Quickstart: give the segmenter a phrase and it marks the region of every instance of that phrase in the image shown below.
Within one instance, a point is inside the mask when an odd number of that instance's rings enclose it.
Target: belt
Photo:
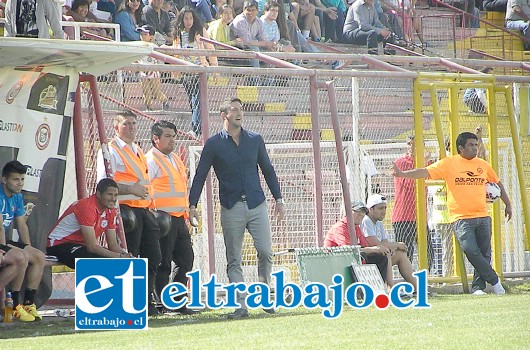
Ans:
[[[239,200],[241,202],[247,202],[247,197],[246,195],[242,195]]]

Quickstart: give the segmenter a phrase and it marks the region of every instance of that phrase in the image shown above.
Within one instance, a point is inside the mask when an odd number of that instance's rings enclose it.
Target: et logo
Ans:
[[[147,310],[147,259],[119,259],[102,258],[98,259],[76,259],[75,278],[75,330],[134,330],[147,329],[147,321],[148,317]]]

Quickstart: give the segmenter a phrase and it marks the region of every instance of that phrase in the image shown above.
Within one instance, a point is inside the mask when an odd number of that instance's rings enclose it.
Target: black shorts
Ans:
[[[65,243],[46,248],[47,255],[56,256],[59,262],[75,270],[75,259],[78,258],[103,258],[103,257],[88,251],[86,246],[80,244],[68,243]]]
[[[0,244],[0,253],[6,254],[4,253],[7,253],[10,249],[11,251],[11,247],[10,247],[6,245]]]
[[[18,248],[23,249],[27,246],[27,244],[20,242],[16,242],[12,240],[9,240],[7,243]]]

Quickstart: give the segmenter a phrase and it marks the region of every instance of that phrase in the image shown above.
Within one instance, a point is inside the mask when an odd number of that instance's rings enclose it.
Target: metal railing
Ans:
[[[61,26],[66,27],[72,27],[74,30],[74,36],[73,40],[80,40],[82,35],[81,34],[81,28],[95,28],[112,29],[114,33],[114,41],[121,42],[120,24],[110,23],[86,22],[65,21],[61,21]]]

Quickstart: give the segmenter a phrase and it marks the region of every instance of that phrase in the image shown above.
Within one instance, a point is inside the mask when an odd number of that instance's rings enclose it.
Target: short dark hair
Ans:
[[[248,1],[244,1],[243,5],[243,9],[245,9],[249,7],[255,7],[257,10],[259,7],[257,1],[253,0],[246,0]]]
[[[98,182],[96,189],[96,192],[100,193],[104,193],[109,187],[113,187],[117,189],[119,189],[118,184],[112,179],[108,178],[104,178]]]
[[[136,119],[138,118],[137,115],[127,110],[122,110],[124,111],[120,111],[115,115],[113,124],[116,126],[120,123],[120,119],[123,118],[123,119],[130,118],[132,118],[131,117]]]
[[[224,100],[221,104],[220,107],[220,112],[223,113],[227,113],[230,107],[230,104],[234,102],[237,102],[241,104],[241,105],[243,104],[241,100],[239,98],[235,97],[233,98]]]
[[[27,169],[27,167],[18,161],[16,160],[12,160],[5,164],[2,170],[2,177],[9,177],[9,175],[13,173],[20,174],[25,174]]]
[[[264,11],[269,11],[271,7],[274,7],[279,8],[279,5],[277,1],[269,1],[265,3],[264,7]]]
[[[72,2],[71,9],[71,10],[75,12],[79,7],[84,6],[90,7],[90,2],[87,0],[75,0]]]
[[[478,138],[476,135],[476,134],[469,132],[463,132],[459,134],[456,140],[457,149],[460,146],[465,147],[467,140],[470,139],[478,140]],[[460,153],[460,150],[458,150],[458,153]]]
[[[151,142],[154,147],[155,145],[155,141],[154,143],[153,139],[154,134],[160,138],[163,132],[163,129],[167,128],[172,129],[176,134],[177,130],[176,126],[174,123],[164,120],[163,120],[156,122],[151,128]]]

